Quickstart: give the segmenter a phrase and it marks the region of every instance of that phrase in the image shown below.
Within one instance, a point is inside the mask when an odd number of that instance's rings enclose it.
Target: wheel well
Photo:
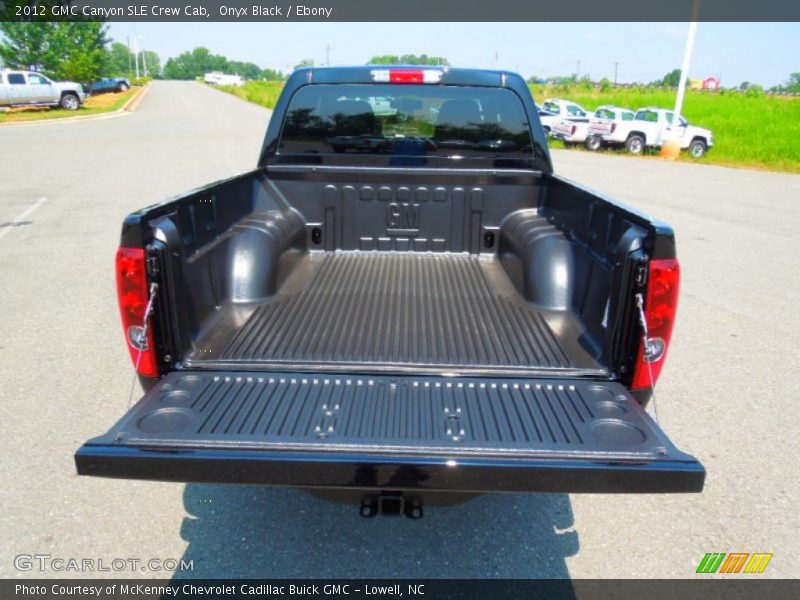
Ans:
[[[630,131],[626,139],[630,139],[632,136],[637,135],[641,137],[642,139],[646,141],[646,136],[643,132],[637,131]]]
[[[695,141],[699,141],[703,142],[707,147],[708,143],[708,142],[706,138],[702,136],[694,136],[691,141],[691,143],[694,143]]]
[[[74,96],[79,99],[79,96],[77,92],[73,90],[65,90],[61,92],[61,94],[60,98],[63,99],[66,95],[70,95]]]

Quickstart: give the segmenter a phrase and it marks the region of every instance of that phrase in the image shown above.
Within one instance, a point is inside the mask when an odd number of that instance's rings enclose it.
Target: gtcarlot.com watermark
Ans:
[[[34,554],[19,554],[14,557],[14,565],[17,570],[28,572],[150,572],[173,571],[194,571],[193,560],[166,558],[152,558],[146,559],[131,557],[99,558],[54,556],[50,554],[38,553]]]

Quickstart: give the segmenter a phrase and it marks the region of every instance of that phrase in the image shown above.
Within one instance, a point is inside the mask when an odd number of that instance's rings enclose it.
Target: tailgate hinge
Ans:
[[[643,261],[639,261],[635,267],[634,280],[637,288],[644,288],[647,282],[647,277],[648,273],[647,262]]]
[[[648,371],[649,381],[652,390],[653,408],[656,423],[659,423],[656,395],[655,384],[652,368],[652,358],[657,352],[656,347],[650,337],[648,324],[645,309],[645,303],[641,292],[636,294],[637,311],[642,334],[642,350],[644,357],[644,362]]]
[[[159,267],[159,262],[158,251],[152,244],[146,247],[146,267],[148,278],[151,280],[156,280],[160,270]]]

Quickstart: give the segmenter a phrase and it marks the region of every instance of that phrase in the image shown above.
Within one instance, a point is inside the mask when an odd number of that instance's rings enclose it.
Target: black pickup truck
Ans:
[[[671,227],[554,174],[545,136],[529,89],[517,74],[476,69],[369,67],[300,69],[290,77],[273,113],[256,169],[129,215],[125,221],[115,269],[125,338],[147,393],[107,434],[87,441],[75,455],[80,475],[140,479],[260,484],[301,487],[330,499],[358,503],[365,517],[386,511],[421,517],[423,503],[452,503],[485,492],[701,492],[706,471],[695,458],[678,450],[644,410],[666,358],[678,298],[679,270]]]

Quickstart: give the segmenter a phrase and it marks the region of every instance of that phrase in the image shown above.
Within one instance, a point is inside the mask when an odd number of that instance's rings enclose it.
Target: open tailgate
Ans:
[[[178,371],[165,376],[106,434],[86,442],[75,455],[80,475],[175,481],[247,483],[305,487],[409,489],[476,492],[517,491],[554,492],[701,492],[705,475],[704,467],[693,457],[679,451],[622,385],[603,381],[536,379],[337,375],[234,372]]]

